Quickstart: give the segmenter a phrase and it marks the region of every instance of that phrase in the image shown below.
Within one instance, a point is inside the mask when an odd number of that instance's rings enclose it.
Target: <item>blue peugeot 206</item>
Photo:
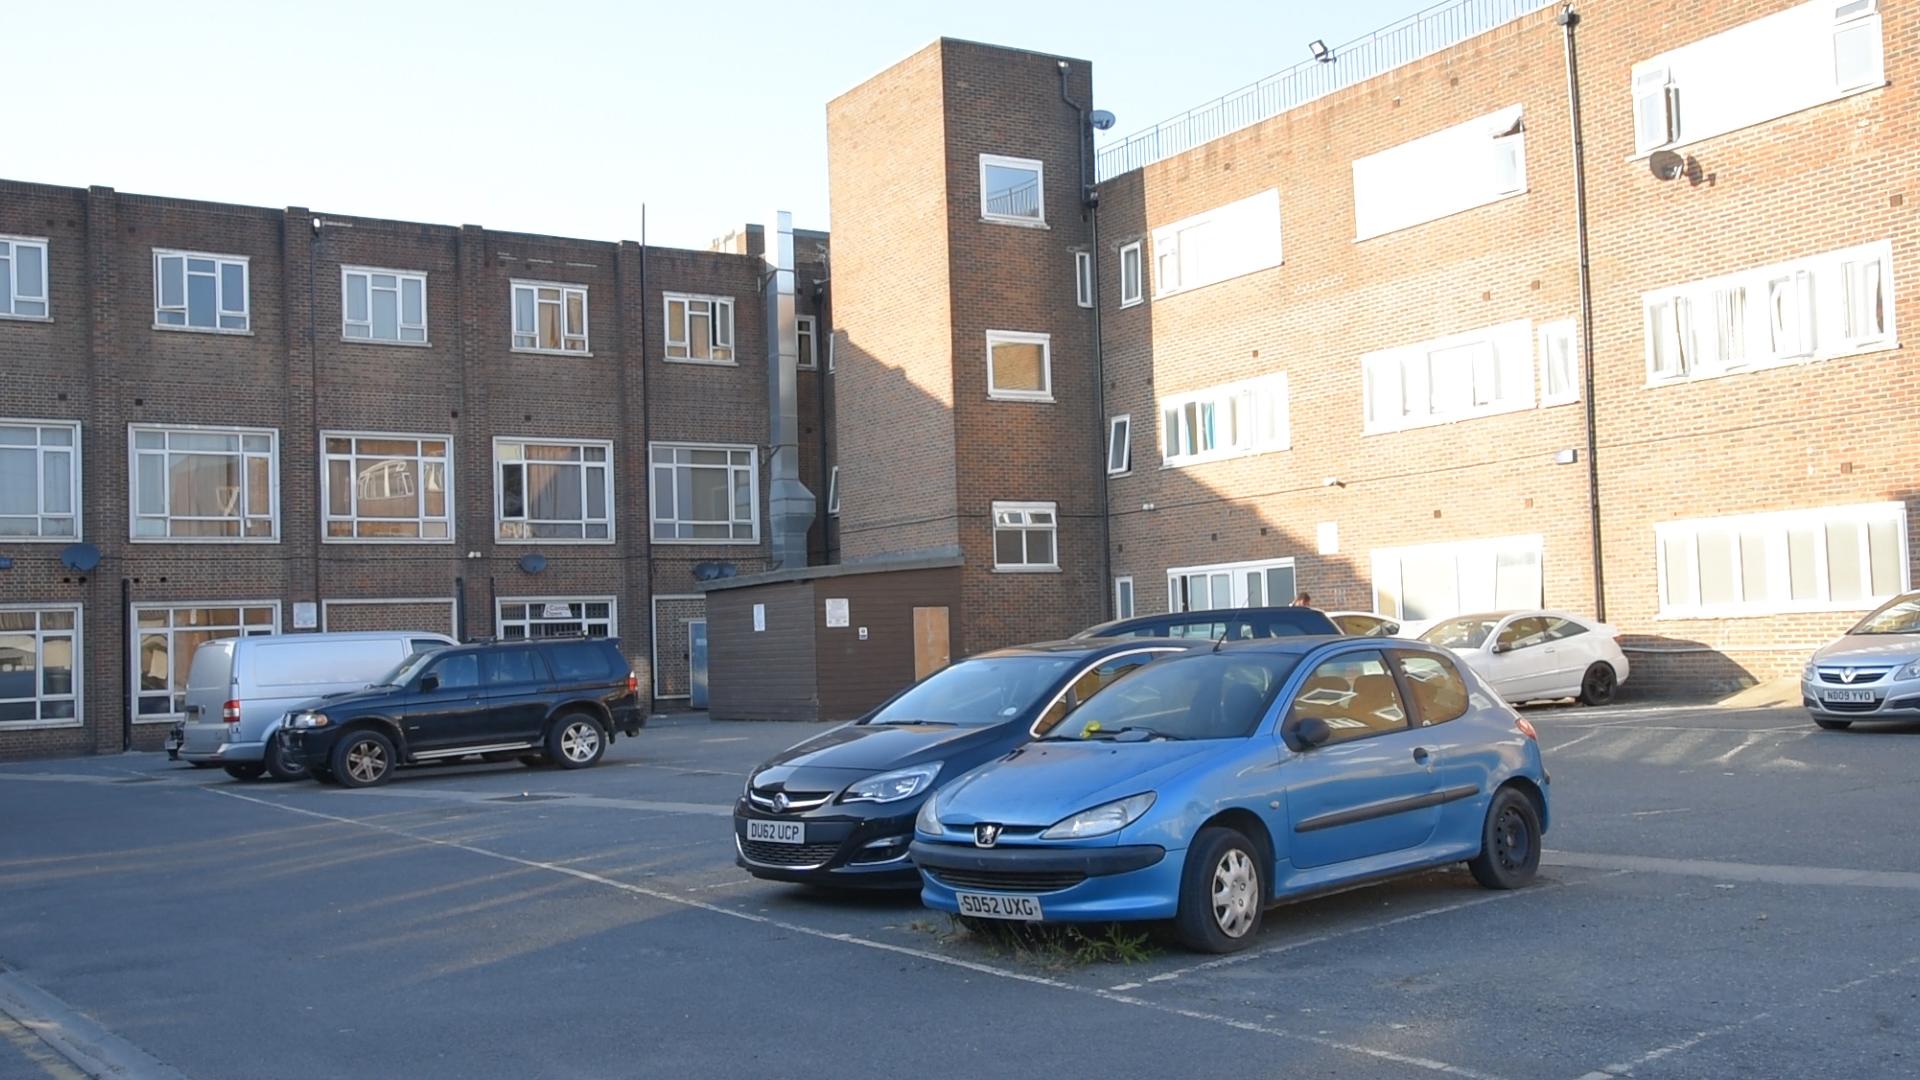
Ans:
[[[1412,641],[1316,637],[1231,643],[1156,660],[1082,706],[1061,729],[960,777],[922,805],[911,850],[928,907],[969,917],[1034,921],[1172,920],[1182,942],[1200,951],[1229,952],[1251,945],[1269,906],[1368,880],[1464,860],[1480,884],[1497,890],[1521,886],[1536,873],[1548,816],[1548,780],[1533,727],[1444,650]]]

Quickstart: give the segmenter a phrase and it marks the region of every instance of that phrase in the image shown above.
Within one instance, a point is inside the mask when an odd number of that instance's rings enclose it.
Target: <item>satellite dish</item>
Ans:
[[[710,562],[702,562],[694,565],[692,572],[696,580],[703,581],[713,580],[720,576],[718,564]]]
[[[524,572],[530,574],[538,574],[546,568],[547,560],[544,555],[537,553],[529,553],[521,557],[518,561],[519,568]]]
[[[101,561],[101,552],[95,545],[84,543],[77,543],[68,546],[62,550],[60,558],[63,564],[73,570],[84,573],[94,570]]]
[[[1116,117],[1112,112],[1105,110],[1093,110],[1089,116],[1089,122],[1095,130],[1104,131],[1112,129],[1116,122]]]
[[[1676,179],[1683,175],[1686,169],[1686,160],[1682,155],[1670,150],[1656,150],[1649,155],[1648,164],[1650,171],[1655,178],[1665,181]]]
[[[737,569],[736,565],[730,562],[717,563],[718,576],[722,578],[729,578],[737,575]]]

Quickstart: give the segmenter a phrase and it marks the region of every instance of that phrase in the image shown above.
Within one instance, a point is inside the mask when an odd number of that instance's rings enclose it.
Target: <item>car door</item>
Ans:
[[[1389,652],[1411,708],[1411,725],[1429,747],[1437,779],[1440,835],[1458,835],[1448,827],[1450,819],[1473,815],[1475,809],[1466,802],[1483,790],[1498,763],[1498,755],[1482,725],[1456,723],[1473,707],[1473,695],[1454,658],[1429,652],[1397,649]]]
[[[485,685],[485,724],[475,738],[489,743],[536,742],[544,735],[543,726],[550,708],[555,688],[545,660],[537,647],[529,646],[490,649],[482,654]]]
[[[1549,692],[1553,678],[1554,655],[1547,648],[1547,620],[1537,616],[1515,616],[1503,623],[1490,638],[1485,670],[1488,680],[1503,697],[1511,701],[1523,701]]]
[[[441,657],[422,670],[406,699],[404,715],[400,719],[410,753],[429,756],[462,743],[479,722],[482,709],[480,665],[476,652],[464,651]]]
[[[1290,859],[1297,868],[1310,868],[1363,859],[1420,846],[1432,836],[1438,821],[1436,759],[1430,734],[1411,728],[1405,699],[1381,649],[1346,651],[1318,664],[1295,694],[1283,724],[1291,726],[1310,716],[1322,720],[1333,734],[1325,744],[1296,752],[1285,768]]]
[[[1588,665],[1602,658],[1598,650],[1601,636],[1590,632],[1590,627],[1573,620],[1560,617],[1550,617],[1545,620],[1547,627],[1547,642],[1544,647],[1551,660],[1551,672],[1543,682],[1542,693],[1552,696],[1571,696],[1579,693],[1582,679]]]

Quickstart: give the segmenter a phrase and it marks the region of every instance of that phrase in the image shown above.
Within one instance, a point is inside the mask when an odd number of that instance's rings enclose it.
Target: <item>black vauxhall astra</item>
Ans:
[[[822,733],[784,751],[753,770],[733,812],[738,864],[756,878],[840,887],[918,889],[921,881],[908,856],[917,810],[931,791],[1049,730],[1092,694],[1156,657],[1187,650],[1190,644],[1165,640],[1089,639],[999,649],[959,661],[906,689],[864,717]]]

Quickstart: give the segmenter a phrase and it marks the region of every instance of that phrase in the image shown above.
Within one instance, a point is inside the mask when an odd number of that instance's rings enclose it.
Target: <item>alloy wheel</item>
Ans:
[[[570,760],[576,762],[590,762],[599,750],[601,737],[598,727],[590,721],[576,720],[565,726],[560,740],[562,753]]]
[[[1236,847],[1226,851],[1217,864],[1213,877],[1212,904],[1214,919],[1220,930],[1230,938],[1239,938],[1247,934],[1254,925],[1260,900],[1256,895],[1257,873],[1252,860],[1244,850]]]
[[[346,769],[354,780],[363,784],[373,784],[384,775],[390,764],[384,747],[372,740],[363,740],[349,748],[346,758]]]

